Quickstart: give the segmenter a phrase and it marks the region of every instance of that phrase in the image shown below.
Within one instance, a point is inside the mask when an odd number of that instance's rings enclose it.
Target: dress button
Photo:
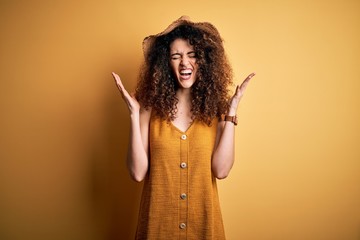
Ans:
[[[182,140],[186,140],[187,138],[187,136],[185,134],[181,136],[181,138]]]
[[[181,199],[185,200],[187,197],[188,196],[184,193],[183,193],[180,195]]]
[[[186,224],[184,223],[180,223],[179,227],[182,229],[185,229],[186,228]]]
[[[185,168],[187,167],[187,164],[184,162],[183,161],[180,165],[180,167],[184,169]]]

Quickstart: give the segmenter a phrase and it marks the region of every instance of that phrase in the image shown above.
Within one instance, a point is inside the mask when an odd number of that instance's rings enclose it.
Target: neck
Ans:
[[[191,100],[191,90],[189,89],[179,88],[176,93],[176,97],[178,98],[179,102],[190,102]]]
[[[176,105],[177,109],[176,117],[177,121],[184,122],[184,121],[188,123],[192,122],[191,103],[191,93],[190,89],[185,89],[181,88],[183,89],[178,89],[176,93],[176,96],[178,100],[177,107]]]

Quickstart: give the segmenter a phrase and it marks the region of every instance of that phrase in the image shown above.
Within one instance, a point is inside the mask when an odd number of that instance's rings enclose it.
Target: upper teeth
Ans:
[[[180,73],[183,74],[190,74],[193,72],[190,70],[181,70]]]

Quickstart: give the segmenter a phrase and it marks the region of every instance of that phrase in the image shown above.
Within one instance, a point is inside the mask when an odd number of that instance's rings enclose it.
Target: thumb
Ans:
[[[131,92],[130,95],[132,98],[136,99],[136,92]]]

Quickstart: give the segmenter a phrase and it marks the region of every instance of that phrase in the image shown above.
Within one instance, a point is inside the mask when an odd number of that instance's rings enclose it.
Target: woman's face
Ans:
[[[181,88],[190,88],[195,83],[196,79],[197,66],[196,61],[196,54],[194,50],[192,45],[190,45],[188,41],[183,39],[175,39],[170,45],[170,64],[173,72]]]

